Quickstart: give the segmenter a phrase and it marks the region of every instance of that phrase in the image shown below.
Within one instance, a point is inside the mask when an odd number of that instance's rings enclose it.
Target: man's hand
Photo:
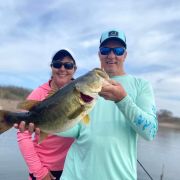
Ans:
[[[117,102],[122,100],[127,94],[123,87],[120,83],[118,83],[113,80],[109,80],[109,83],[102,87],[102,89],[100,93],[98,94],[103,97],[107,100],[111,100]]]

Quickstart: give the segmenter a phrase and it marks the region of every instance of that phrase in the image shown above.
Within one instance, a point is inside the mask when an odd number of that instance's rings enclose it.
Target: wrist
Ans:
[[[119,97],[115,100],[115,103],[117,103],[124,99],[127,95],[127,93],[125,93]]]
[[[46,167],[42,167],[41,169],[38,170],[40,171],[34,172],[34,174],[37,179],[37,180],[41,180],[45,177],[46,177],[49,172],[49,171]]]

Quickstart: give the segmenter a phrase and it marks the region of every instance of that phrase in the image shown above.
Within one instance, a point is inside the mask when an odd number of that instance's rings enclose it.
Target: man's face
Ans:
[[[125,60],[127,54],[126,50],[122,55],[117,55],[111,50],[109,54],[105,55],[102,55],[100,51],[99,52],[99,56],[101,63],[101,68],[102,68],[110,75],[108,76],[112,76],[123,75],[124,73],[123,64]],[[102,47],[115,48],[119,47],[123,48],[122,44],[118,41],[116,40],[111,40],[107,41],[105,44],[104,43]]]

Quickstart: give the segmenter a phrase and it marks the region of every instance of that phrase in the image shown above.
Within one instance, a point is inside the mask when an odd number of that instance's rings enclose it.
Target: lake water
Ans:
[[[151,142],[148,142],[142,139],[140,139],[138,149],[138,158],[139,160],[144,166],[148,172],[153,178],[155,180],[160,180],[160,177],[163,171],[163,180],[180,180],[180,164],[179,166],[180,160],[180,130],[176,130],[164,128],[160,128],[158,132],[158,134],[155,140]],[[145,174],[141,167],[138,164],[138,170],[139,180],[150,180],[147,175],[145,177]]]
[[[28,178],[27,172],[28,173],[26,166],[18,148],[16,137],[16,130],[13,128],[4,133],[0,135],[0,180],[27,180]]]
[[[157,136],[155,140],[151,142],[148,142],[140,138],[138,146],[138,159],[148,172],[152,176],[153,180],[159,180],[163,170],[163,180],[179,180],[180,168],[179,164],[180,160],[180,131],[170,129],[160,128]],[[28,180],[28,172],[26,166],[22,157],[19,151],[18,146],[16,140],[16,129],[11,129],[5,133],[0,135],[0,180]],[[138,180],[150,180],[150,179],[138,163]]]

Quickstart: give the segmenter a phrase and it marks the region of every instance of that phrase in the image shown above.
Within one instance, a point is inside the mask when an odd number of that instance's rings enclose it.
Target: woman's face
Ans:
[[[74,64],[73,60],[69,57],[65,57],[64,59],[60,61],[56,61],[56,63],[64,63],[62,64],[66,63],[70,64],[71,63],[74,65],[72,69],[66,69],[64,65],[63,64],[60,68],[56,68],[52,66],[54,65],[51,66],[52,70],[52,81],[58,88],[62,87],[71,81],[76,70],[76,66]]]

